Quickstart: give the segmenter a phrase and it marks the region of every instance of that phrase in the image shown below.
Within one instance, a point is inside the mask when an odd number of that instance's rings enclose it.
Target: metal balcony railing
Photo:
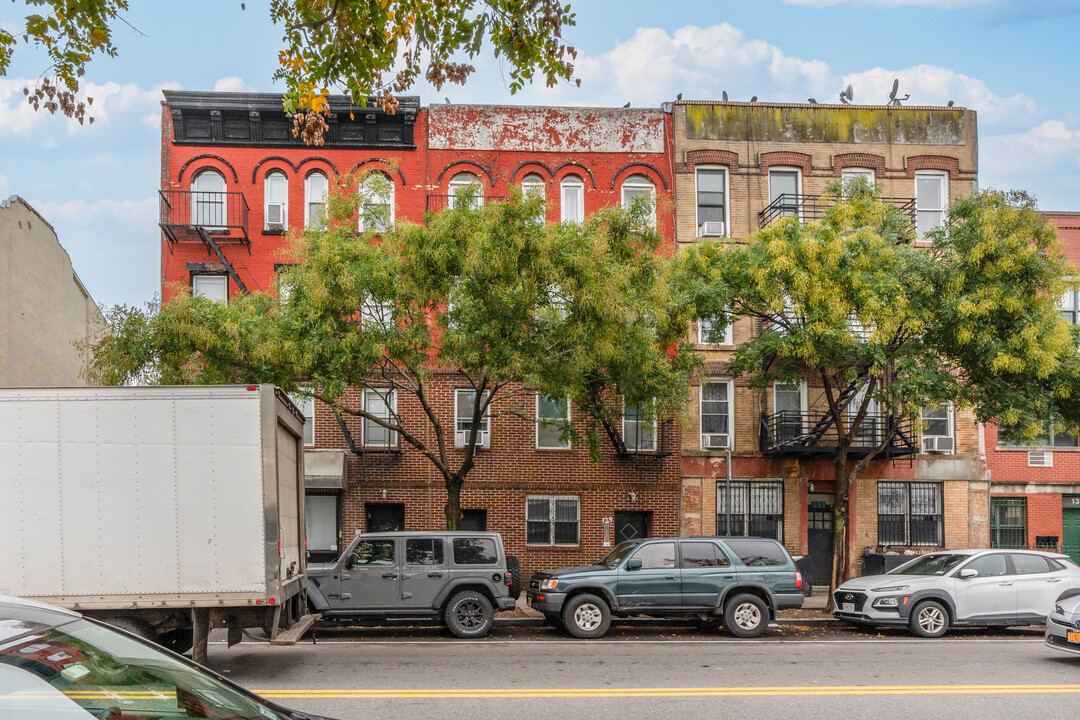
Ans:
[[[434,213],[441,211],[451,206],[453,201],[457,200],[457,195],[427,195],[426,211]],[[508,196],[492,196],[478,196],[467,199],[469,202],[482,204],[486,202],[504,202],[510,199]]]
[[[198,229],[215,237],[218,242],[239,242],[251,244],[247,229],[249,210],[244,194],[237,192],[211,192],[176,190],[160,190],[160,209],[159,224],[170,243],[186,240],[203,241]]]
[[[783,411],[769,415],[762,412],[760,422],[760,450],[765,455],[835,456],[839,445],[839,435],[835,424],[827,412],[803,412]],[[896,433],[879,456],[884,459],[915,455],[919,453],[913,421],[909,418],[898,418],[889,415],[868,414],[864,418],[849,449],[849,456],[853,458],[863,457],[873,451],[891,430],[896,429]]]
[[[764,228],[779,218],[790,216],[798,216],[802,222],[807,222],[821,219],[829,206],[834,203],[836,199],[814,195],[792,194],[781,194],[759,213],[759,228]],[[916,216],[915,198],[879,198],[879,200],[894,207],[907,216],[914,224]]]

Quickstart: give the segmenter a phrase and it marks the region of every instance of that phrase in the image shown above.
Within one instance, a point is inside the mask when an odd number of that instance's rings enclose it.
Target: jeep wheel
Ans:
[[[445,608],[444,621],[449,630],[456,636],[462,638],[475,638],[487,636],[492,626],[494,613],[490,601],[483,594],[473,591],[463,591],[453,596]]]
[[[747,594],[741,594],[730,599],[725,603],[724,618],[724,628],[733,635],[740,638],[752,638],[761,636],[766,631],[768,624],[768,609],[764,601],[755,595]]]
[[[521,564],[518,558],[515,556],[506,555],[506,561],[507,569],[511,574],[512,581],[509,587],[509,597],[516,600],[520,597],[522,582],[522,573]]]
[[[572,636],[585,639],[598,638],[606,633],[610,625],[610,611],[606,602],[601,598],[591,594],[581,594],[573,597],[565,603],[562,612],[562,620],[566,629]]]
[[[909,621],[909,628],[912,633],[920,637],[929,638],[941,637],[948,630],[950,622],[948,612],[942,604],[933,600],[927,600],[918,604],[912,611]]]

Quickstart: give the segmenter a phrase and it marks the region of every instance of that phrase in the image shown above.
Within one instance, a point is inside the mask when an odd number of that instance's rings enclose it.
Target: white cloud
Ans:
[[[57,225],[61,223],[77,227],[92,227],[97,232],[107,231],[113,226],[152,228],[156,225],[158,210],[158,199],[155,195],[139,200],[116,200],[105,198],[90,202],[80,199],[61,202],[50,200],[35,200],[30,203],[51,223]]]
[[[25,78],[0,78],[0,124],[7,136],[17,136],[27,133],[39,120],[46,112],[37,113],[27,102],[22,90],[32,81]]]
[[[88,109],[88,113],[94,117],[96,123],[108,123],[114,116],[125,115],[145,115],[147,110],[156,110],[156,115],[160,117],[160,107],[163,100],[162,90],[167,89],[173,90],[180,89],[180,84],[173,82],[163,83],[146,90],[134,83],[121,84],[111,81],[104,84],[87,83],[83,90],[86,96],[94,98],[94,102]]]
[[[1067,172],[1080,172],[1080,128],[1069,128],[1063,121],[1049,120],[1021,133],[986,137],[981,140],[983,169],[996,174],[1020,177],[1039,177],[1043,175]]]
[[[250,86],[239,76],[229,76],[217,80],[214,84],[213,88],[214,92],[255,92],[255,89]]]

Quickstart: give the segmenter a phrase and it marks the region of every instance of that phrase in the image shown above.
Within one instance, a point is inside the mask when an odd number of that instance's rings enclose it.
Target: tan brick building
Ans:
[[[797,213],[806,221],[821,217],[821,197],[828,183],[863,176],[879,185],[881,195],[915,220],[919,235],[943,222],[948,203],[977,189],[977,131],[975,111],[951,107],[900,107],[679,101],[671,105],[677,245],[712,239],[735,244],[778,218]],[[826,410],[821,384],[778,385],[763,393],[725,374],[732,350],[756,331],[754,320],[738,320],[720,344],[698,343],[706,369],[690,389],[690,426],[682,438],[682,534],[724,533],[729,530],[726,508],[730,475],[731,532],[775,536],[795,554],[810,554],[819,583],[829,576],[832,545],[831,514],[835,491],[827,436],[810,451],[796,451],[771,435],[778,412],[799,413],[809,424],[821,419]],[[904,447],[893,448],[893,458],[874,462],[852,490],[851,538],[856,555],[867,548],[895,550],[988,545],[987,514],[988,492],[978,426],[970,416],[947,409],[927,412]]]

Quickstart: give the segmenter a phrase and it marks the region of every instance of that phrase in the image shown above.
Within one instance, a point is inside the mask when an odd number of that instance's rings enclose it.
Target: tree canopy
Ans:
[[[343,92],[361,107],[373,96],[390,113],[398,108],[394,93],[406,92],[422,76],[439,90],[446,82],[464,84],[474,69],[470,61],[479,55],[486,39],[496,56],[506,61],[510,93],[515,93],[540,75],[549,86],[571,78],[576,50],[563,42],[563,28],[575,25],[569,5],[555,0],[270,0],[270,17],[283,31],[278,69],[273,78],[285,82],[284,109],[296,117],[296,133],[310,144],[321,144],[330,93]],[[18,42],[45,50],[50,67],[35,86],[23,89],[31,105],[85,121],[92,99],[80,94],[81,80],[95,55],[117,56],[119,49],[112,40],[117,23],[124,23],[130,0],[24,0],[29,9],[19,34],[0,28],[0,77],[6,76]]]
[[[370,214],[384,212],[385,205],[369,202],[358,208],[360,194],[352,188],[332,197],[330,230],[307,230],[291,252],[294,264],[280,276],[278,294],[254,293],[221,305],[184,293],[154,314],[127,309],[110,316],[113,334],[95,348],[88,379],[106,385],[150,377],[163,384],[267,382],[320,399],[341,416],[362,418],[395,434],[422,454],[444,475],[449,497],[446,520],[456,526],[460,488],[476,462],[477,430],[484,416],[513,415],[535,420],[535,394],[569,399],[576,409],[574,434],[598,457],[604,420],[617,428],[624,399],[648,414],[682,415],[694,353],[678,341],[684,334],[668,289],[659,236],[644,219],[647,207],[606,209],[580,223],[542,224],[542,198],[525,198],[515,191],[509,203],[481,203],[463,190],[450,209],[429,216],[426,226],[399,220],[391,229]],[[475,390],[469,432],[463,444],[432,399],[435,374],[452,373],[459,385]],[[395,393],[399,407],[366,408],[360,388]],[[365,216],[366,233],[357,234],[357,213]]]

